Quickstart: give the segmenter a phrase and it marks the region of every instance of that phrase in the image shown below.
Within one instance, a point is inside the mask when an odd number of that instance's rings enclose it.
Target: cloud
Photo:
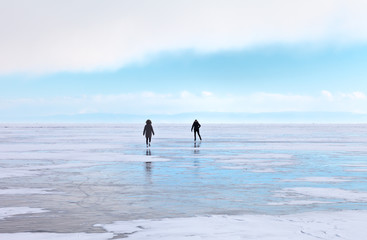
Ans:
[[[325,96],[324,90],[319,96],[298,95],[260,92],[247,95],[218,95],[214,93],[196,94],[186,91],[175,94],[161,94],[153,92],[131,93],[111,95],[85,95],[78,97],[61,97],[30,99],[22,99],[4,100],[0,101],[0,114],[7,115],[42,115],[40,116],[86,113],[142,114],[175,114],[191,112],[221,112],[244,113],[285,112],[343,112],[366,113],[367,99],[363,92],[343,93],[333,94],[326,91],[334,96],[333,101],[329,101]]]
[[[333,99],[333,94],[330,92],[326,90],[324,90],[320,93],[322,93],[322,95],[326,97],[329,101],[333,101],[334,97]]]
[[[328,102],[322,101],[322,99],[319,100],[319,106],[317,107],[324,109],[328,111],[340,112],[367,113],[367,99],[366,95],[362,92],[360,91],[356,91],[349,93],[338,92],[334,93],[325,90],[321,92],[322,96],[328,100]]]
[[[65,71],[90,71],[108,69],[116,69],[130,63],[143,60],[162,51],[175,51],[190,49],[203,53],[232,49],[239,49],[268,44],[287,44],[332,42],[336,44],[349,44],[366,42],[367,36],[366,14],[367,2],[363,0],[261,0],[257,1],[243,0],[187,0],[183,1],[159,0],[122,0],[80,0],[76,1],[66,0],[14,0],[12,1],[2,1],[0,9],[0,74],[8,74],[17,72],[38,73]]]
[[[202,91],[202,96],[204,96],[209,97],[213,95],[213,93],[211,92],[206,91]]]
[[[358,92],[354,92],[352,93],[355,98],[360,99],[366,99],[366,95],[364,93],[357,91]]]
[[[344,98],[354,99],[358,99],[362,100],[366,99],[366,95],[364,93],[359,91],[356,91],[351,93],[347,94],[349,93],[345,93],[339,94]]]

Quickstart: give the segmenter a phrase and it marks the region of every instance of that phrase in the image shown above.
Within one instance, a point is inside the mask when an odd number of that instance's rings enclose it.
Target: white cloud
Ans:
[[[340,95],[344,98],[356,99],[360,99],[361,100],[366,99],[366,95],[363,92],[357,91],[350,93],[343,93]]]
[[[189,98],[193,96],[190,92],[186,91],[182,91],[180,95],[182,99],[183,98]]]
[[[366,95],[364,93],[357,91],[358,92],[353,92],[353,96],[358,99],[366,99]]]
[[[322,95],[331,102],[327,103],[322,101],[319,101],[319,107],[320,107],[328,111],[341,112],[367,113],[367,99],[366,95],[362,92],[358,91],[356,91],[349,93],[343,93],[341,92],[333,93],[326,91],[322,91]]]
[[[202,96],[208,97],[213,96],[213,93],[211,92],[206,91],[202,91]]]
[[[40,73],[58,71],[85,71],[103,69],[113,69],[163,51],[173,51],[183,49],[193,49],[199,52],[210,52],[228,49],[239,49],[257,45],[279,43],[315,43],[330,42],[346,44],[357,42],[365,42],[367,38],[366,14],[367,2],[363,0],[260,0],[256,1],[244,0],[187,0],[183,1],[159,0],[122,0],[80,0],[76,1],[66,0],[14,0],[0,2],[0,74],[19,72]]]
[[[200,95],[186,91],[176,94],[161,94],[153,92],[132,93],[112,95],[98,95],[74,97],[56,97],[48,99],[43,98],[35,99],[24,99],[2,100],[0,107],[0,114],[9,115],[51,115],[85,113],[110,113],[141,114],[173,114],[189,112],[241,112],[250,113],[273,112],[285,112],[289,111],[304,112],[314,112],[318,111],[331,112],[343,112],[366,113],[367,99],[362,92],[345,93],[333,94],[326,91],[326,96],[332,95],[334,97],[332,101],[325,97],[325,91],[319,96],[297,95],[273,93],[255,93],[248,95],[219,95],[203,91]]]
[[[330,92],[326,90],[322,90],[324,91],[321,91],[322,95],[328,99],[329,101],[333,101],[334,99],[333,94]]]

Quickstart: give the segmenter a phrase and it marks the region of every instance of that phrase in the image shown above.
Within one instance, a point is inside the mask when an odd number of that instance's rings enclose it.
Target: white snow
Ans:
[[[55,169],[53,170],[62,169],[69,169],[86,167],[97,166],[102,164],[100,163],[92,162],[89,162],[85,163],[67,163],[63,164],[43,165],[33,165],[15,168],[7,167],[0,167],[0,180],[1,178],[22,177],[33,176],[41,174],[41,170],[46,170]]]
[[[0,233],[0,239],[9,240],[110,240],[114,237],[112,233],[87,233],[81,232],[83,233]]]
[[[346,171],[349,172],[367,172],[367,168],[353,168],[349,169],[344,170]]]
[[[3,178],[18,177],[31,176],[39,174],[39,172],[33,171],[31,171],[27,169],[9,168],[0,167],[0,179]]]
[[[338,199],[343,199],[350,202],[367,202],[367,192],[357,191],[347,190],[335,188],[325,188],[305,187],[296,187],[292,188],[285,188],[279,191],[276,192],[281,194],[276,196],[284,196],[289,197],[290,194],[295,194],[304,195],[308,196],[321,198]]]
[[[51,140],[49,144],[45,143],[35,143],[35,140],[29,143],[23,143],[11,144],[3,143],[1,144],[3,148],[1,152],[6,152],[10,153],[17,154],[25,152],[32,152],[46,150],[51,152],[66,151],[84,151],[104,149],[112,150],[117,149],[121,149],[122,147],[121,145],[101,143],[95,144],[97,143],[87,143],[80,141],[77,143],[63,143],[55,144],[55,140],[61,141],[57,137],[53,137],[55,138]]]
[[[221,167],[223,169],[236,170],[234,169],[239,170],[246,170],[246,166],[225,166]]]
[[[294,200],[292,201],[276,202],[271,202],[267,204],[270,205],[277,206],[286,205],[303,205],[320,204],[328,204],[333,202],[319,201],[303,200]]]
[[[0,178],[20,177],[40,175],[41,170],[49,170],[81,168],[86,167],[99,166],[104,164],[108,164],[112,162],[165,162],[171,160],[168,158],[163,158],[155,156],[137,155],[111,154],[96,154],[84,153],[80,154],[50,153],[43,153],[23,154],[18,154],[11,154],[6,157],[2,156],[7,160],[11,159],[24,160],[66,160],[64,161],[71,160],[84,161],[76,163],[73,162],[61,164],[45,165],[34,165],[22,167],[15,168],[7,167],[0,167]]]
[[[352,181],[352,179],[343,177],[322,177],[316,176],[314,177],[308,177],[300,178],[289,180],[284,180],[282,181],[289,182],[327,182],[331,183],[335,182],[336,183],[341,182],[345,182]]]
[[[45,188],[15,188],[13,189],[0,189],[0,195],[18,195],[35,194],[54,194],[57,192],[53,192],[52,193],[53,189]]]
[[[119,161],[132,162],[144,162],[151,161],[149,162],[166,161],[170,160],[166,158],[161,158],[156,156],[136,155],[129,155],[116,152],[93,152],[93,154],[90,152],[80,152],[76,151],[74,152],[34,152],[12,153],[7,152],[3,153],[0,153],[0,160],[51,160],[49,159],[56,160],[83,161],[113,162]]]
[[[367,168],[367,164],[341,164],[341,166],[346,167],[350,167],[363,168]]]
[[[238,239],[257,240],[273,240],[294,239],[301,240],[334,239],[355,240],[364,239],[367,233],[365,225],[367,221],[367,211],[343,211],[341,212],[317,212],[278,216],[262,215],[250,215],[230,216],[224,215],[208,216],[204,216],[189,218],[179,218],[156,220],[119,221],[112,224],[99,225],[106,229],[108,232],[119,233],[123,233],[129,236],[127,239],[136,240],[158,239],[163,240],[204,239],[217,240],[229,239],[234,240]]]
[[[340,144],[318,143],[319,144],[311,143],[297,143],[287,144],[281,143],[278,143],[274,144],[267,144],[266,149],[269,150],[281,150],[304,151],[313,151],[311,152],[317,151],[322,152],[320,151],[339,152],[355,152],[361,154],[367,154],[367,149],[365,145],[348,145],[340,143]],[[248,150],[263,150],[265,146],[259,145],[257,146],[255,145],[245,148]]]
[[[294,163],[294,162],[287,160],[275,160],[277,161],[271,160],[259,160],[255,159],[251,160],[245,159],[225,159],[227,160],[221,159],[223,160],[216,160],[219,162],[228,163],[241,164],[245,164],[261,166],[270,166],[268,165],[275,166],[280,166],[293,165]]]
[[[248,168],[252,166],[241,165],[238,165],[234,166],[225,166],[221,167],[222,169],[235,170],[242,170],[247,172],[264,173],[270,173],[277,172],[272,168],[266,168],[258,169]]]
[[[205,239],[216,240],[230,239],[265,240],[272,240],[295,239],[299,240],[334,239],[355,240],[364,239],[366,235],[365,223],[367,222],[367,211],[342,211],[338,212],[313,212],[297,214],[273,216],[269,215],[245,215],[231,216],[225,215],[203,216],[188,218],[167,218],[159,220],[148,220],[118,221],[111,224],[97,224],[94,226],[103,227],[107,233],[97,233],[89,234],[81,232],[82,233],[0,233],[0,239],[13,240],[107,240],[114,238],[112,236],[124,236],[132,240],[154,240],[158,239],[167,240],[187,240]],[[43,210],[23,210],[19,209],[16,213],[20,214],[41,212]]]
[[[290,154],[268,153],[258,153],[254,154],[246,153],[247,154],[235,155],[228,156],[222,155],[208,155],[211,157],[218,159],[226,159],[224,160],[231,159],[266,159],[270,160],[279,159],[290,159],[294,156]]]
[[[263,169],[256,169],[250,170],[251,172],[260,173],[273,173],[277,171],[271,168],[265,168]]]
[[[353,164],[344,164],[340,165],[344,167],[345,169],[346,167],[345,171],[350,172],[367,172],[367,164],[361,163],[355,163]]]
[[[49,211],[44,209],[39,208],[21,207],[8,207],[6,208],[0,208],[0,220],[3,219],[17,215],[28,214],[30,214],[47,212]],[[7,239],[5,238],[0,238],[1,239]]]

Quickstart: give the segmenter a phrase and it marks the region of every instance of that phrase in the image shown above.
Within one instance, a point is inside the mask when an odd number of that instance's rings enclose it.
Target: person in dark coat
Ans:
[[[148,119],[146,122],[146,124],[144,128],[143,135],[145,135],[146,139],[146,143],[147,147],[149,146],[150,148],[151,138],[153,133],[153,135],[155,134],[153,129],[151,120]]]
[[[196,133],[197,133],[200,139],[201,140],[202,140],[199,130],[199,129],[201,126],[199,122],[197,122],[199,121],[195,119],[195,120],[192,125],[191,132],[194,130],[194,141],[196,141]]]

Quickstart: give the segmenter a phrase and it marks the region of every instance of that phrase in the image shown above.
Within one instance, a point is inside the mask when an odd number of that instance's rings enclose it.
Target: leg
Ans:
[[[202,140],[199,130],[197,132],[200,139],[201,140]]]
[[[194,141],[196,141],[196,130],[194,130]]]
[[[148,137],[146,137],[146,144],[148,147]]]
[[[151,135],[149,138],[149,145],[150,147],[151,139]]]
[[[202,140],[201,137],[199,130],[195,130],[195,141],[196,139],[196,132],[198,135],[200,140]]]

